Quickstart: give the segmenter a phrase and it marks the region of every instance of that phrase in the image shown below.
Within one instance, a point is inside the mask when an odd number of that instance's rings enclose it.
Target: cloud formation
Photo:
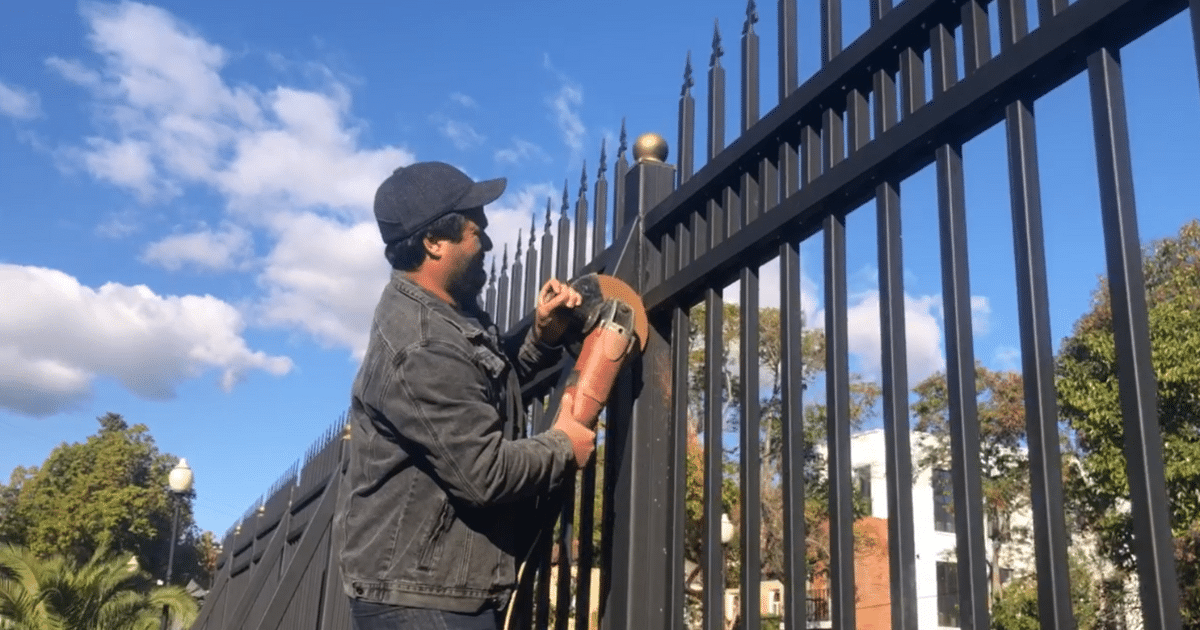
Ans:
[[[248,371],[262,371],[276,376],[288,373],[292,367],[291,359],[250,350],[241,336],[246,323],[235,307],[211,296],[159,296],[146,287],[107,283],[93,290],[60,271],[38,267],[0,264],[0,290],[6,297],[6,308],[0,310],[0,407],[30,416],[46,416],[77,407],[89,398],[96,378],[113,378],[139,397],[151,399],[170,399],[181,382],[217,370],[221,387],[229,391]]]
[[[250,232],[236,225],[226,224],[216,231],[207,229],[190,233],[172,235],[150,244],[143,252],[142,260],[173,271],[186,267],[212,271],[225,271],[243,266],[253,253],[253,242]]]
[[[18,119],[30,119],[38,117],[41,113],[39,96],[35,93],[0,81],[0,115],[6,116]]]

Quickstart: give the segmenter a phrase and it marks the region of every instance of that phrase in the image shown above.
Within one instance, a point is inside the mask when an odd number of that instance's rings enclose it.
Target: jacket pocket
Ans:
[[[453,508],[448,501],[443,500],[436,520],[418,562],[418,569],[428,571],[437,566],[441,559],[445,543],[446,535],[450,530],[454,520]]]

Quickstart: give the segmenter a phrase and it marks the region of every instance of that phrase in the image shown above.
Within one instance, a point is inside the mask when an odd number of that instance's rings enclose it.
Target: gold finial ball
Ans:
[[[646,161],[657,162],[665,162],[668,156],[668,145],[666,140],[661,135],[651,132],[640,135],[635,142],[633,149],[633,155],[638,162]]]

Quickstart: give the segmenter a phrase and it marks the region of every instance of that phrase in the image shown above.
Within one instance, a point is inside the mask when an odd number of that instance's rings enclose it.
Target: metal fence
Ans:
[[[874,200],[877,224],[891,624],[896,630],[918,628],[900,202],[900,182],[934,163],[941,257],[960,625],[965,629],[990,627],[966,231],[962,145],[1002,122],[1007,143],[1040,619],[1043,628],[1075,628],[1067,574],[1067,551],[1033,101],[1084,71],[1089,80],[1105,244],[1118,358],[1142,614],[1146,628],[1180,628],[1135,207],[1120,55],[1121,48],[1190,6],[1181,0],[1036,0],[1039,27],[1031,32],[1024,0],[870,0],[871,25],[851,46],[842,49],[841,0],[820,0],[821,70],[801,86],[797,68],[797,2],[778,1],[778,103],[760,119],[757,8],[750,1],[740,40],[740,136],[726,144],[725,72],[720,32],[715,32],[708,70],[706,164],[694,173],[695,104],[689,55],[680,98],[676,167],[665,162],[662,138],[641,137],[630,165],[624,125],[613,168],[611,204],[605,147],[590,193],[586,169],[573,204],[565,187],[555,227],[549,202],[539,244],[536,223],[493,272],[483,300],[503,329],[521,330],[542,280],[594,271],[620,276],[642,294],[651,322],[647,352],[622,374],[607,412],[602,485],[591,466],[564,493],[558,541],[544,540],[539,569],[517,596],[518,626],[593,628],[592,599],[602,628],[684,628],[688,597],[698,594],[705,630],[725,629],[725,552],[721,540],[722,441],[705,440],[702,553],[685,573],[685,456],[690,326],[704,331],[703,434],[720,437],[725,425],[720,368],[725,365],[723,289],[738,283],[740,398],[736,403],[741,453],[759,451],[759,267],[771,259],[779,264],[784,577],[783,620],[823,619],[833,628],[856,628],[847,313],[846,216]],[[315,445],[298,471],[291,471],[225,538],[217,578],[195,628],[349,628],[329,539],[341,455],[340,424]],[[818,237],[823,243],[830,538],[827,581],[816,606],[806,589],[802,413],[800,242]],[[760,464],[742,456],[738,472],[741,627],[760,628]],[[526,390],[535,433],[549,424],[561,369],[549,370]],[[997,12],[999,51],[992,51],[992,11]],[[601,570],[596,594],[587,578],[594,566]],[[599,551],[590,536],[598,519],[602,533]],[[690,321],[696,305],[704,305],[704,321]],[[597,491],[604,497],[600,515],[591,508]],[[1190,0],[1195,25],[1199,0]]]

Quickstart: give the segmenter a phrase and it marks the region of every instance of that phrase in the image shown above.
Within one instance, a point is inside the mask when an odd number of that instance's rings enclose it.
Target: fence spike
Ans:
[[[600,155],[600,160],[597,172],[597,179],[603,179],[607,169],[606,140],[607,139],[602,137]]]
[[[694,85],[693,70],[690,49],[687,53],[683,78],[684,78],[681,91],[681,96],[686,96],[690,94],[690,90]]]
[[[579,191],[579,197],[582,198],[586,195],[587,179],[586,160],[583,161],[583,166],[581,170],[580,186]]]
[[[746,12],[746,20],[743,29],[743,35],[748,35],[753,33],[753,25],[759,21],[759,17],[754,0],[748,0]]]
[[[715,68],[720,66],[719,58],[724,55],[719,28],[719,19],[714,19],[714,31],[712,43],[712,52],[710,58],[710,68]]]
[[[627,149],[627,143],[626,120],[624,116],[622,119],[619,141],[618,154],[618,159],[623,158]]]

